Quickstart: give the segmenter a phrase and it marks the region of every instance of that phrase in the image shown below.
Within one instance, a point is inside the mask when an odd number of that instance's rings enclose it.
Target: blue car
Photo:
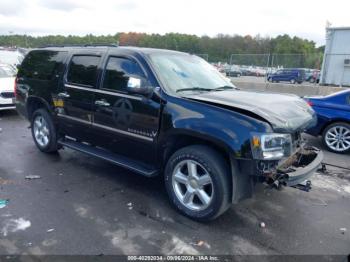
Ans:
[[[346,153],[350,152],[350,90],[347,90],[339,92],[323,97],[307,97],[305,99],[318,115],[318,124],[314,127],[306,132],[314,136],[322,136],[323,142],[327,149],[332,152],[339,153]]]
[[[277,71],[277,72],[268,75],[267,80],[270,82],[277,82],[284,81],[289,82],[293,84],[297,83],[301,84],[305,79],[305,71],[302,69],[294,69],[290,68],[288,69],[283,69]]]

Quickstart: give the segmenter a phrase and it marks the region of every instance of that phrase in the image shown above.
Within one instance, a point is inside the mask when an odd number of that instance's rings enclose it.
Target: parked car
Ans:
[[[17,68],[14,66],[7,64],[1,64],[0,62],[0,68],[8,73],[9,75],[14,76],[17,74]]]
[[[317,112],[318,122],[316,126],[306,131],[313,136],[322,136],[323,143],[329,151],[337,153],[350,153],[350,90],[347,90],[339,92],[323,97],[309,97],[305,98],[309,105]]]
[[[230,66],[226,72],[226,76],[233,77],[238,77],[242,76],[242,72],[238,66]]]
[[[15,77],[13,71],[11,71],[10,67],[4,66],[5,65],[0,65],[0,110],[4,110],[15,109],[14,98],[15,97],[14,92]]]
[[[8,64],[16,67],[16,66],[20,65],[24,58],[24,57],[20,52],[16,51],[0,50],[0,63]]]
[[[319,83],[320,79],[320,70],[315,70],[312,75],[312,76],[309,81],[311,83]]]
[[[289,82],[293,84],[297,83],[301,84],[304,81],[305,77],[305,73],[303,69],[280,69],[282,70],[278,70],[276,73],[270,74],[268,75],[267,80],[270,82],[277,82],[284,81]]]
[[[167,50],[125,47],[53,47],[34,50],[27,55],[19,70],[16,85],[16,105],[18,112],[29,120],[34,141],[39,150],[46,153],[55,152],[62,147],[69,148],[109,161],[147,177],[162,175],[170,201],[179,211],[190,218],[202,221],[214,219],[229,208],[231,204],[253,195],[254,184],[265,182],[275,187],[294,186],[309,178],[319,166],[323,158],[322,151],[301,143],[300,132],[316,123],[316,115],[306,102],[296,96],[242,91],[237,90],[230,81],[204,60],[194,55]]]
[[[308,83],[313,75],[313,71],[315,70],[307,68],[302,68],[303,71],[304,69],[304,76],[305,74],[304,78],[305,82],[306,80]]]

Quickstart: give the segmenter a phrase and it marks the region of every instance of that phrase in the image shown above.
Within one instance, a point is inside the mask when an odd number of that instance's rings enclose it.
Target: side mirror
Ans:
[[[153,88],[152,87],[148,85],[147,81],[139,78],[133,77],[129,77],[127,84],[127,91],[131,93],[138,94],[146,95],[150,94],[153,90]]]

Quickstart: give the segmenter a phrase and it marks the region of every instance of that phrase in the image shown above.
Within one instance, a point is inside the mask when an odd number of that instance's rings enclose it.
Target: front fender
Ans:
[[[233,111],[204,103],[180,98],[172,98],[177,101],[168,101],[163,110],[163,114],[161,128],[160,143],[165,142],[168,137],[181,134],[195,137],[215,143],[225,148],[236,158],[252,158],[250,147],[250,132],[263,132],[272,131],[271,126],[267,123],[249,116]]]

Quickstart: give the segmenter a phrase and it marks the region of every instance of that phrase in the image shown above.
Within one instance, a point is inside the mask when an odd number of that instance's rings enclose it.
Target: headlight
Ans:
[[[251,144],[252,151],[254,159],[265,160],[278,160],[284,157],[287,157],[291,155],[292,147],[292,143],[291,134],[263,133],[252,133]]]

